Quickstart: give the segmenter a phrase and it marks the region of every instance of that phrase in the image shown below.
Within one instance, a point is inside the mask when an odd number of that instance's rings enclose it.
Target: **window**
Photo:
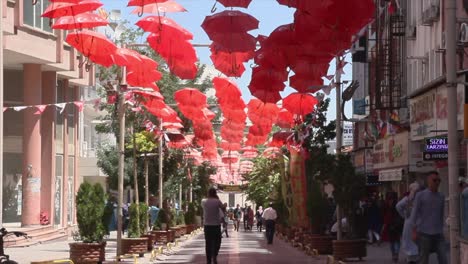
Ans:
[[[56,128],[55,135],[56,149],[56,153],[63,153],[64,149],[63,145],[64,139],[64,120],[63,113],[61,113],[61,109],[57,107],[56,110]],[[64,88],[64,84],[62,80],[59,80],[57,85],[56,102],[60,103],[64,102],[64,94],[63,92]]]
[[[24,1],[23,6],[23,14],[24,24],[49,32],[53,32],[51,26],[51,22],[49,19],[41,17],[41,14],[45,11],[49,4],[49,0],[38,0],[34,6],[31,1]]]

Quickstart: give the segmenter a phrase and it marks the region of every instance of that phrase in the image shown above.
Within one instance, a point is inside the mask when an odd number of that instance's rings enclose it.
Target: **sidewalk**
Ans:
[[[229,264],[260,264],[264,263],[269,264],[326,264],[326,256],[315,257],[307,256],[302,252],[281,240],[275,237],[273,245],[267,245],[264,234],[256,231],[247,231],[233,232],[231,228],[229,238],[223,238],[218,263]],[[74,240],[68,240],[22,248],[7,248],[5,253],[10,255],[11,259],[23,264],[28,264],[32,261],[50,260],[57,259],[68,259],[69,255],[69,251],[68,243]],[[204,238],[203,233],[201,233],[180,243],[179,247],[174,250],[173,254],[160,256],[156,262],[150,262],[150,253],[145,254],[145,258],[139,258],[137,263],[156,263],[173,264],[192,263],[199,264],[206,263],[204,248]],[[389,245],[384,243],[380,246],[373,245],[369,245],[367,249],[368,256],[361,262],[354,260],[346,263],[376,263],[388,264],[392,263]],[[115,260],[116,252],[115,231],[107,241],[106,256],[106,262]],[[434,255],[433,255],[430,262],[432,264],[438,263]],[[403,255],[399,263],[405,263]],[[123,263],[133,263],[133,260],[127,260]]]

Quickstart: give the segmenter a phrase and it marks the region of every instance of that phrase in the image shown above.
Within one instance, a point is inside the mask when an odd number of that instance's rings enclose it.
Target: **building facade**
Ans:
[[[39,16],[49,4],[48,0],[39,1],[34,6],[31,1],[13,0],[0,0],[3,7],[2,20],[4,41],[2,45],[4,56],[0,60],[4,67],[4,124],[4,148],[3,157],[4,161],[3,176],[3,223],[21,223],[21,226],[33,226],[41,224],[41,214],[47,217],[50,224],[58,228],[68,228],[76,223],[75,214],[74,198],[81,180],[79,176],[80,136],[79,115],[81,108],[73,102],[80,101],[81,87],[94,85],[94,71],[93,67],[88,71],[83,67],[79,67],[83,59],[79,53],[64,42],[65,32],[61,30],[52,30],[50,21]]]

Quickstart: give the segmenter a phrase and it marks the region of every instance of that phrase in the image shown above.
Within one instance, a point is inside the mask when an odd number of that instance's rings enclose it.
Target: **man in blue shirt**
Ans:
[[[414,200],[413,209],[410,218],[410,220],[413,225],[413,240],[416,241],[419,247],[420,260],[419,264],[427,264],[431,252],[435,252],[437,255],[439,264],[447,264],[445,244],[443,233],[444,219],[444,211],[445,197],[438,190],[441,180],[441,179],[437,171],[432,171],[428,173],[427,182],[428,187],[425,191],[418,192]]]

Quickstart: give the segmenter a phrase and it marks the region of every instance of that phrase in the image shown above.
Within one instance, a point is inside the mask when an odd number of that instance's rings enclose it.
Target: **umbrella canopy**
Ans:
[[[163,3],[169,1],[167,0],[129,0],[127,7],[128,6],[142,6],[140,7],[150,4],[159,3]]]
[[[285,129],[292,128],[294,125],[294,119],[293,114],[288,111],[288,110],[283,108],[283,109],[280,110],[276,124],[281,128],[287,128]]]
[[[107,67],[111,66],[114,62],[113,56],[116,52],[117,46],[104,35],[100,33],[92,31],[86,30],[82,30],[84,31],[70,33],[67,35],[66,42],[72,46],[90,60],[96,63]]]
[[[184,88],[180,90],[179,90],[174,93],[174,98],[178,104],[186,106],[199,106],[200,109],[205,106],[206,106],[207,99],[206,95],[201,92],[200,90],[193,88]]]
[[[67,16],[58,18],[53,25],[52,28],[55,29],[71,30],[76,29],[90,28],[108,25],[110,23],[100,15],[93,13],[87,12],[83,13],[73,16]]]
[[[258,28],[259,22],[256,18],[248,14],[235,10],[228,10],[206,17],[201,26],[210,37],[212,33],[227,32],[233,33],[236,32],[241,32],[239,33],[250,31]]]
[[[221,148],[226,151],[237,151],[241,149],[241,147],[240,143],[236,143],[230,142],[223,140],[220,145],[221,145]]]
[[[237,7],[248,8],[252,0],[217,0],[217,2],[221,3],[223,6],[228,7]]]
[[[183,12],[187,12],[187,10],[181,5],[175,1],[171,0],[161,3],[157,3],[147,4],[143,6],[138,6],[130,13],[135,14],[139,14],[148,13],[155,14],[162,13]]]
[[[289,131],[280,131],[275,133],[274,133],[270,142],[268,145],[268,146],[273,147],[281,147],[286,145],[287,143],[292,141],[292,137],[294,133]]]
[[[235,83],[231,80],[227,78],[218,77],[214,77],[212,81],[215,89],[216,91],[216,97],[219,98],[224,98],[241,97],[242,94],[239,88],[236,83]]]
[[[161,39],[170,38],[189,40],[193,39],[193,34],[188,31],[173,20],[167,17],[159,16],[148,16],[143,18],[136,22],[136,25],[142,29],[147,32],[158,33]]]
[[[318,102],[318,99],[317,99],[313,96],[309,94],[303,93],[293,93],[283,99],[283,107],[293,114],[303,116],[311,113]]]
[[[90,11],[94,11],[103,5],[99,0],[83,0],[77,3],[69,3],[71,2],[63,3],[58,2],[54,3],[51,3],[43,13],[41,16],[49,18],[57,18],[67,16],[73,16]]]

